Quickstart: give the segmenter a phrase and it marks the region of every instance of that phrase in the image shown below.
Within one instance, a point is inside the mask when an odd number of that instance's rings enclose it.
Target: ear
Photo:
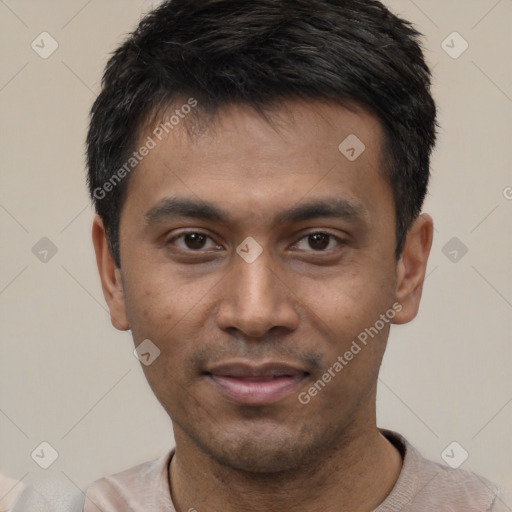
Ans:
[[[96,260],[101,281],[104,296],[110,311],[112,325],[119,330],[129,330],[129,325],[126,313],[126,307],[124,297],[124,291],[121,276],[121,271],[116,265],[109,248],[106,236],[106,232],[103,222],[100,217],[96,215],[93,222],[92,231],[92,237],[96,256]]]
[[[401,324],[409,322],[414,319],[417,314],[422,293],[428,259],[432,243],[433,235],[433,222],[431,217],[427,214],[420,214],[407,233],[405,244],[401,257],[397,264],[397,281],[396,298],[397,302],[401,304],[402,308],[395,316],[393,323],[397,324]]]

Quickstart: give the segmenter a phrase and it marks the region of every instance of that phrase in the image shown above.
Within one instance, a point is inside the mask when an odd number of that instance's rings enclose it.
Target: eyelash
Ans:
[[[329,239],[329,243],[332,238],[338,243],[338,247],[344,243],[342,239],[326,231],[319,230],[305,234],[296,242],[292,245],[295,246],[301,241],[315,235],[319,234],[326,235]],[[173,237],[167,241],[165,245],[170,245],[176,240],[192,234],[197,234],[205,237],[213,241],[212,237],[200,231],[187,231]],[[200,254],[208,251],[209,250],[200,249],[196,250],[187,248],[177,248],[180,250],[190,253],[196,253]],[[335,249],[330,249],[318,250],[310,249],[309,251],[317,254],[322,253],[326,253],[330,252]],[[215,244],[218,246],[220,244]]]

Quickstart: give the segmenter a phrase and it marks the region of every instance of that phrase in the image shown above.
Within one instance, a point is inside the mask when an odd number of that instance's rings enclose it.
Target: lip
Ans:
[[[302,381],[308,376],[309,372],[286,363],[268,363],[260,365],[254,365],[246,363],[230,363],[216,366],[206,371],[205,374],[223,395],[241,404],[252,405],[265,405],[277,402],[297,389]]]

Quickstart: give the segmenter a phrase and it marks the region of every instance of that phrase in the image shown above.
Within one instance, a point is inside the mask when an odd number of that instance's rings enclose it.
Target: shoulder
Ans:
[[[0,510],[15,512],[82,512],[84,500],[82,493],[78,493],[76,489],[61,477],[49,474],[34,481],[29,484],[19,482],[13,493],[9,491],[7,495],[3,496],[0,491]],[[10,497],[9,503],[5,500]]]
[[[157,510],[165,506],[167,510],[173,511],[168,481],[168,465],[175,450],[173,450],[157,459],[140,464],[120,472],[98,479],[88,486],[85,499],[84,512],[136,512],[146,510]]]
[[[432,481],[427,486],[424,492],[418,494],[418,499],[427,500],[428,503],[439,505],[449,503],[454,511],[463,509],[470,511],[491,511],[497,500],[499,491],[496,485],[487,479],[475,473],[460,468],[455,469],[423,458],[422,464],[425,472],[428,472],[433,475]]]
[[[462,510],[480,512],[492,511],[498,512],[500,504],[498,487],[485,478],[467,470],[452,468],[424,458],[407,440],[397,433],[389,431],[380,431],[402,452],[403,460],[403,466],[399,478],[387,499],[377,508],[375,512],[387,512],[393,510],[413,511],[442,510],[448,512]]]

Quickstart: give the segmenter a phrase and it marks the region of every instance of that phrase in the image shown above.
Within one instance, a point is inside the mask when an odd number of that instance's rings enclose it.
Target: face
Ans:
[[[395,261],[395,221],[393,195],[380,163],[382,131],[378,119],[363,111],[353,112],[336,105],[290,102],[273,111],[271,124],[246,107],[229,107],[220,112],[206,130],[192,137],[179,125],[150,151],[130,177],[120,223],[121,273],[116,271],[102,241],[101,221],[97,221],[95,239],[103,285],[115,327],[131,330],[136,345],[149,338],[161,354],[143,370],[153,391],[173,421],[176,443],[189,441],[224,466],[255,471],[274,471],[296,468],[315,457],[321,457],[343,437],[368,428],[375,419],[375,387],[391,323],[408,321],[413,284],[406,284],[414,266]],[[358,150],[341,152],[337,146],[353,133],[366,147],[356,159]],[[412,305],[414,313],[419,299],[417,293]]]

